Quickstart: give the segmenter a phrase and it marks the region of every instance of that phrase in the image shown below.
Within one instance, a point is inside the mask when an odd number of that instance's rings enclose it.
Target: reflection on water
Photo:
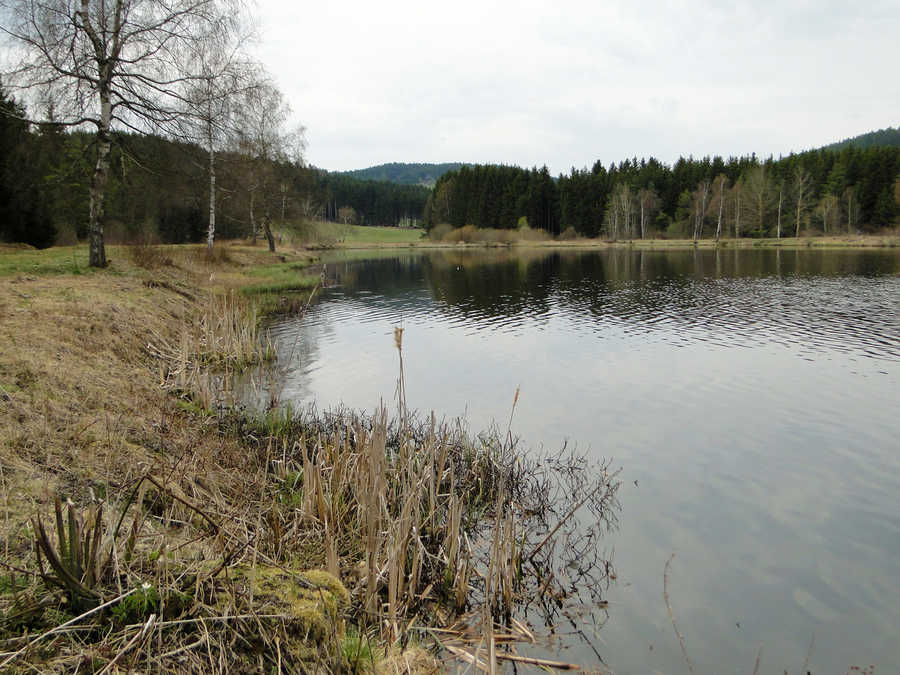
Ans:
[[[607,623],[594,640],[605,661],[618,673],[679,672],[686,670],[662,600],[662,569],[674,550],[670,594],[689,651],[700,673],[747,672],[763,643],[763,672],[795,671],[804,661],[813,635],[812,672],[845,672],[849,666],[873,663],[890,673],[900,662],[896,632],[900,619],[900,434],[897,403],[900,362],[900,255],[890,251],[745,250],[629,251],[594,252],[444,252],[331,264],[328,273],[333,283],[303,321],[287,320],[272,325],[281,364],[274,388],[283,401],[369,408],[392,397],[398,372],[392,327],[402,323],[408,401],[417,408],[448,416],[466,414],[474,429],[506,417],[517,385],[522,390],[513,428],[530,444],[557,447],[569,440],[623,466],[621,530],[609,538],[619,572]],[[561,641],[564,660],[596,662],[594,654],[576,642]]]

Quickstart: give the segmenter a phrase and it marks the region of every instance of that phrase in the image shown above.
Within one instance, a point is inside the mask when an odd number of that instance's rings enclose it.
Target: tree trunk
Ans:
[[[802,194],[798,198],[797,209],[796,230],[795,237],[799,238],[801,220],[802,202]]]
[[[90,194],[89,221],[89,265],[93,267],[105,267],[107,263],[104,244],[105,190],[108,178],[111,141],[109,132],[111,120],[111,99],[108,83],[101,81],[99,94],[101,101],[100,121],[97,134],[97,160],[91,181]]]
[[[215,159],[215,153],[210,140],[209,159],[209,220],[207,242],[209,254],[212,254],[214,243],[216,222],[215,221],[215,206],[216,184]]]
[[[740,222],[741,206],[740,193],[738,193],[736,197],[735,218],[735,238],[740,238],[741,234],[740,227]]]
[[[850,235],[852,231],[852,192],[848,192],[848,214],[847,231]]]
[[[782,210],[783,190],[783,186],[779,192],[778,210],[777,217],[777,238],[780,239],[781,237],[781,218]]]
[[[264,215],[262,221],[264,233],[268,242],[270,252],[274,253],[276,249],[275,246],[275,240],[272,232],[270,226],[270,220],[268,215]]]
[[[257,238],[257,230],[254,213],[254,206],[255,192],[251,189],[250,196],[250,203],[249,205],[250,209],[249,213],[251,228],[251,244],[255,246]]]
[[[641,239],[643,240],[645,237],[645,206],[644,201],[642,198],[640,205],[641,208],[640,219]]]
[[[717,224],[716,234],[715,238],[717,243],[719,242],[721,232],[722,224],[722,220],[724,205],[724,194],[725,180],[721,178],[720,183],[720,200]]]

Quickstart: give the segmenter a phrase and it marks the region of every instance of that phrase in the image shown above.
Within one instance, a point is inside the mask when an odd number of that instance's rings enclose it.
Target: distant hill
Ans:
[[[840,150],[847,147],[866,148],[875,146],[886,147],[900,147],[900,127],[894,128],[888,127],[888,128],[870,132],[863,134],[824,146],[825,150]]]
[[[440,164],[418,163],[389,163],[368,168],[342,172],[344,174],[361,180],[384,181],[407,185],[420,185],[428,187],[432,187],[440,176],[449,171],[455,170],[463,166],[463,163],[444,163]]]

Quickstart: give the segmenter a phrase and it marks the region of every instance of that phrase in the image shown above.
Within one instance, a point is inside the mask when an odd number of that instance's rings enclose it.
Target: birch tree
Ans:
[[[766,227],[766,219],[771,191],[770,181],[764,166],[757,166],[747,171],[745,178],[745,190],[750,202],[750,212],[754,220],[760,236],[764,235]]]
[[[611,213],[608,213],[607,219],[609,228],[609,220],[611,215],[612,223],[612,227],[609,234],[613,240],[617,240],[620,224],[626,237],[631,238],[633,228],[632,223],[632,219],[634,207],[634,196],[629,185],[624,183],[619,183],[615,186],[610,206]]]
[[[844,194],[847,204],[847,233],[851,235],[853,228],[855,222],[858,228],[859,217],[859,206],[858,201],[855,197],[856,189],[852,186],[845,188]]]
[[[780,239],[782,232],[782,211],[784,191],[784,181],[782,180],[779,184],[778,202],[777,209],[777,233],[776,238]]]
[[[742,234],[741,217],[744,206],[744,179],[742,175],[737,181],[731,189],[734,218],[734,230],[735,238],[740,238]]]
[[[212,254],[216,230],[216,186],[217,178],[216,163],[217,153],[228,145],[237,132],[236,126],[241,117],[240,105],[248,101],[248,94],[264,84],[265,76],[261,67],[243,52],[243,47],[252,34],[241,30],[245,23],[236,23],[230,32],[221,36],[221,44],[209,45],[197,51],[192,70],[195,74],[188,90],[181,125],[184,137],[203,146],[207,154],[207,168],[209,199],[207,237],[207,251]]]
[[[32,102],[47,110],[52,103],[56,123],[76,127],[93,127],[96,132],[96,158],[90,184],[89,227],[90,247],[89,264],[98,268],[107,265],[104,242],[104,203],[113,131],[120,129],[141,132],[164,128],[176,120],[187,76],[180,67],[197,46],[214,40],[231,11],[224,0],[0,0],[1,30],[12,40],[14,60],[4,67],[4,81],[31,94]]]
[[[812,185],[811,177],[807,171],[801,167],[798,167],[794,175],[794,191],[796,202],[796,224],[795,237],[799,238],[802,219],[802,215],[807,207],[807,201],[811,193]]]
[[[281,182],[276,174],[276,163],[302,165],[305,144],[303,127],[289,128],[291,110],[281,93],[271,82],[265,82],[246,92],[243,99],[237,136],[236,150],[246,156],[249,163],[245,187],[249,196],[249,215],[253,238],[260,228],[267,239],[271,253],[275,251],[275,240],[271,229],[272,213],[281,203]]]
[[[715,239],[717,243],[720,238],[722,230],[724,209],[726,198],[725,194],[728,184],[728,177],[724,174],[719,174],[714,181],[713,186],[713,191],[717,194],[718,204],[718,213]]]
[[[693,198],[694,221],[693,236],[694,242],[702,237],[702,231],[706,214],[707,204],[710,193],[711,185],[709,179],[704,179],[699,183],[697,188],[694,193]]]
[[[657,194],[652,188],[643,188],[638,191],[638,201],[640,212],[640,234],[642,240],[646,237],[647,224],[651,218],[659,208],[659,199]]]
[[[839,211],[840,207],[839,200],[834,194],[826,194],[819,203],[818,212],[823,222],[823,231],[827,234],[829,229],[830,222],[834,230],[834,225],[833,221],[835,217],[839,215]]]

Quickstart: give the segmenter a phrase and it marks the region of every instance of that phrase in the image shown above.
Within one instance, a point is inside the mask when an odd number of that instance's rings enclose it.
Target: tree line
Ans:
[[[217,147],[214,163],[214,183],[210,184],[210,152],[200,144],[151,134],[112,132],[108,158],[109,168],[104,199],[104,240],[115,243],[156,240],[168,243],[209,242],[210,218],[214,218],[215,236],[229,238],[264,236],[264,222],[287,227],[308,219],[323,219],[362,224],[420,223],[429,192],[427,188],[361,180],[311,167],[289,156],[259,156],[243,141]],[[90,188],[96,154],[96,134],[51,123],[33,124],[26,119],[25,108],[0,86],[0,241],[26,243],[38,247],[74,243],[89,237],[90,213]]]
[[[551,178],[547,167],[527,169],[502,165],[479,165],[448,172],[439,179],[425,207],[425,224],[428,229],[440,223],[506,229],[526,223],[555,235],[567,230],[584,236],[629,239],[660,235],[692,238],[713,237],[783,237],[815,232],[834,234],[895,225],[900,208],[900,147],[850,147],[835,150],[821,149],[774,159],[759,160],[755,155],[725,159],[721,157],[681,158],[671,166],[654,158],[626,160],[606,167],[598,160],[591,169],[572,169],[569,174]]]
[[[262,65],[251,57],[248,47],[256,36],[251,8],[240,0],[106,0],[0,0],[0,23],[5,59],[0,65],[0,239],[45,246],[63,239],[88,238],[90,265],[106,266],[105,242],[109,234],[133,236],[137,232],[156,232],[165,241],[197,241],[205,236],[210,252],[217,236],[264,235],[274,251],[273,223],[299,217],[337,217],[340,210],[365,223],[390,223],[421,218],[427,191],[385,185],[364,185],[304,166],[304,129],[291,123],[291,108]]]

